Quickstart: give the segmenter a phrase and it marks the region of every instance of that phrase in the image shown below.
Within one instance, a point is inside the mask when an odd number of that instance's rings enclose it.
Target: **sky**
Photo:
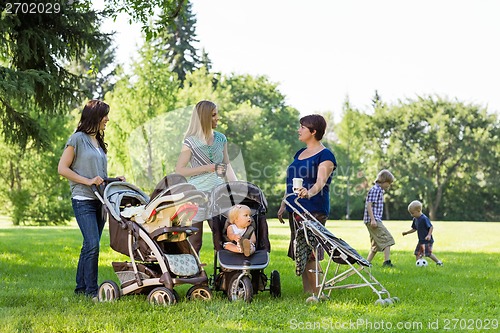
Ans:
[[[302,115],[330,111],[339,120],[346,97],[355,108],[368,111],[376,90],[384,102],[393,103],[422,96],[435,95],[487,107],[490,112],[500,113],[500,19],[500,0],[420,0],[416,1],[398,0],[214,0],[193,0],[193,10],[197,20],[196,29],[199,49],[205,48],[212,62],[213,70],[226,74],[235,73],[267,76],[270,81],[278,84],[278,88],[286,97],[287,104],[297,108]],[[118,62],[129,63],[137,45],[141,43],[139,28],[135,26],[130,27],[123,19],[107,25],[117,32]]]

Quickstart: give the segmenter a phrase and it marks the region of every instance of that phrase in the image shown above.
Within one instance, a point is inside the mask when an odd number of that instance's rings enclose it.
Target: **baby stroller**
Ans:
[[[319,288],[318,295],[314,295],[308,298],[306,302],[317,302],[321,299],[329,299],[332,289],[347,289],[365,287],[371,288],[373,292],[377,294],[378,298],[374,304],[387,305],[400,301],[396,296],[391,298],[389,292],[375,279],[370,270],[371,264],[359,254],[343,240],[336,237],[327,229],[308,211],[298,202],[298,197],[294,200],[295,206],[289,201],[292,196],[297,196],[293,193],[286,196],[283,200],[286,205],[289,206],[296,215],[294,219],[296,234],[295,233],[294,249],[296,268],[296,274],[299,275],[304,271],[307,260],[312,253],[316,259],[315,271],[316,285]],[[357,275],[363,281],[360,283],[339,283],[353,275]],[[329,260],[324,260],[325,263],[321,264],[317,254],[320,247],[324,251]],[[334,274],[329,274],[330,268]],[[297,207],[303,211],[300,212]],[[327,294],[323,293],[328,290]]]
[[[148,301],[153,304],[168,305],[177,303],[180,297],[173,287],[183,284],[192,284],[185,297],[189,299],[212,299],[212,293],[208,285],[208,278],[196,253],[187,239],[188,236],[199,231],[191,226],[191,220],[196,214],[199,206],[208,200],[203,192],[198,191],[181,176],[173,174],[166,177],[160,182],[152,195],[152,200],[138,188],[131,184],[119,181],[110,183],[105,187],[103,197],[95,188],[96,195],[102,200],[109,215],[110,246],[114,250],[129,257],[131,262],[113,262],[112,266],[120,282],[120,286],[112,280],[104,281],[98,289],[98,301],[112,301],[129,294],[147,294]]]
[[[265,215],[267,208],[267,202],[263,193],[256,185],[242,181],[235,181],[218,185],[211,194],[211,211],[213,218],[211,225],[214,247],[214,274],[210,280],[214,290],[226,292],[229,300],[243,300],[247,302],[251,302],[253,295],[260,291],[269,290],[272,297],[279,297],[281,293],[280,275],[278,271],[272,270],[270,278],[270,287],[266,289],[268,279],[263,270],[268,266],[270,258],[269,254],[271,249],[268,234],[268,227]],[[236,204],[247,205],[251,210],[253,220],[252,227],[256,235],[256,250],[251,256],[247,257],[240,253],[233,252],[223,249],[223,245],[227,240],[226,233],[229,223],[227,216],[228,210]]]

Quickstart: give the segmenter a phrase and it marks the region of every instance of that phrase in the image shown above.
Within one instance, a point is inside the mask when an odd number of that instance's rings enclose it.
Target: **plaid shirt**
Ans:
[[[384,191],[377,182],[369,191],[366,198],[364,214],[364,223],[370,223],[370,217],[367,210],[367,206],[370,201],[372,204],[372,208],[375,219],[380,221],[382,220],[383,208],[384,205],[383,198]]]

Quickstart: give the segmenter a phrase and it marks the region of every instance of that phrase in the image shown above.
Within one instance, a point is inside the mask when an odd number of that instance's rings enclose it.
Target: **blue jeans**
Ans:
[[[92,297],[97,295],[98,287],[98,266],[100,239],[104,228],[105,222],[102,212],[102,203],[97,200],[78,200],[72,199],[72,205],[76,219],[83,237],[83,244],[81,250],[77,268],[75,293],[81,293]]]

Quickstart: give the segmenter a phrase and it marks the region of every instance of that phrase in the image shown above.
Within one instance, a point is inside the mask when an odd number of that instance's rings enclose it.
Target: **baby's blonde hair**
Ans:
[[[408,211],[411,212],[417,210],[421,212],[422,210],[422,204],[420,201],[416,200],[413,200],[408,206]]]
[[[234,222],[237,218],[240,210],[242,209],[246,209],[249,211],[251,211],[249,207],[245,205],[242,205],[238,204],[236,205],[235,205],[229,210],[228,217],[230,223],[233,224],[234,224]]]
[[[393,183],[395,178],[392,173],[388,170],[384,169],[385,170],[381,170],[378,174],[375,182],[380,184],[386,182]]]

